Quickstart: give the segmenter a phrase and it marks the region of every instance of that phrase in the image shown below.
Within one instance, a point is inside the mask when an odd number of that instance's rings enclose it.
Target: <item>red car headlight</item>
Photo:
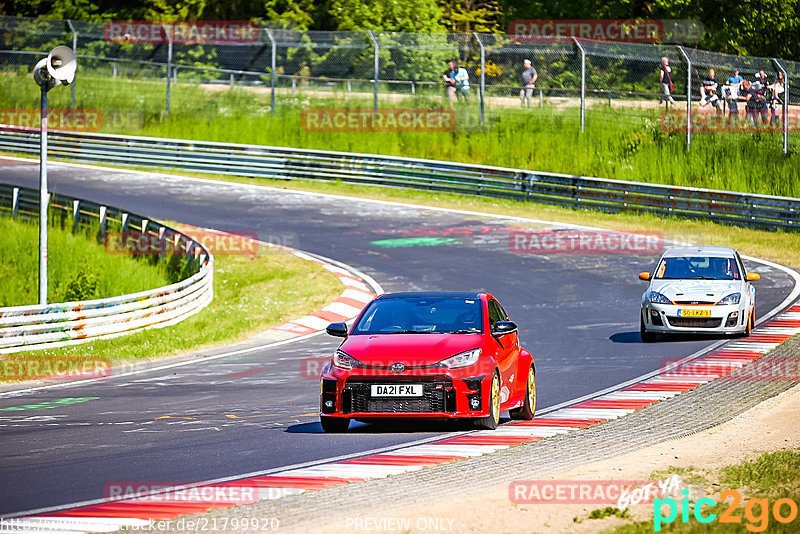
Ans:
[[[479,348],[474,349],[457,354],[439,362],[438,365],[442,367],[451,368],[457,368],[469,366],[477,363],[481,354],[481,349]]]
[[[341,369],[349,370],[355,368],[362,367],[363,365],[361,362],[342,351],[338,350],[334,353],[333,360],[333,365]]]

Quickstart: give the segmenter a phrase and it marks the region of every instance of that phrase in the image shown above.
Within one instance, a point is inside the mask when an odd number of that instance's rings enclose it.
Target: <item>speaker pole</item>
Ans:
[[[39,246],[39,305],[46,305],[48,285],[47,272],[47,215],[49,204],[47,181],[47,131],[48,127],[47,110],[47,100],[48,84],[41,84],[41,101],[40,164],[39,182],[40,188]]]

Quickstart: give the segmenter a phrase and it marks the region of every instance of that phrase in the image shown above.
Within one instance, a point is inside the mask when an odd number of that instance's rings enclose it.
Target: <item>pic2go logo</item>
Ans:
[[[744,508],[745,528],[751,532],[763,532],[768,528],[770,511],[774,519],[779,523],[786,524],[793,522],[798,517],[798,505],[790,498],[781,498],[776,500],[770,510],[768,499],[762,498],[751,498],[746,501]],[[702,508],[705,504],[710,507],[714,507],[719,503],[710,498],[702,498],[697,500],[692,511],[688,496],[688,490],[682,490],[683,497],[681,501],[681,522],[685,524],[690,522],[690,512],[696,521],[703,524],[708,524],[718,519],[719,523],[732,524],[742,524],[742,516],[735,513],[742,501],[741,495],[738,490],[729,489],[721,492],[719,502],[733,499],[728,508],[718,515],[710,512],[705,515]],[[654,503],[654,532],[661,532],[663,524],[670,524],[676,520],[678,513],[678,503],[673,498],[655,498]],[[668,514],[664,516],[663,511],[664,507],[668,507]]]

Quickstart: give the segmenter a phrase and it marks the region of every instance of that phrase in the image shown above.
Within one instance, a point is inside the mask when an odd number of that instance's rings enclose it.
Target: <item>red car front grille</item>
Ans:
[[[423,395],[419,397],[389,397],[371,398],[371,384],[407,384],[409,381],[391,381],[382,380],[373,382],[359,381],[348,381],[343,391],[342,398],[342,413],[358,412],[363,413],[410,413],[455,412],[455,394],[450,381],[433,381],[423,382]]]

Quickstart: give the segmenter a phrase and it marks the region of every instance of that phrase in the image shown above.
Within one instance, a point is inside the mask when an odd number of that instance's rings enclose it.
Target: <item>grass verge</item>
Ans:
[[[170,284],[170,278],[165,265],[155,265],[135,260],[128,256],[110,254],[87,233],[81,231],[74,233],[56,226],[48,228],[48,302],[61,302],[104,298],[152,289]],[[0,307],[33,305],[38,303],[38,224],[16,220],[0,215],[0,284]]]
[[[310,127],[302,121],[302,111],[315,107],[336,108],[372,106],[369,100],[299,91],[296,97],[277,94],[276,115],[270,114],[269,90],[253,87],[213,88],[195,83],[179,83],[172,86],[170,116],[164,115],[165,87],[159,82],[114,78],[85,73],[77,84],[78,107],[102,112],[102,132],[349,151],[435,159],[600,177],[800,197],[800,166],[797,161],[800,139],[795,132],[790,136],[791,154],[786,158],[782,152],[782,135],[775,133],[738,133],[724,132],[696,134],[688,152],[684,133],[668,133],[659,123],[660,108],[641,109],[621,100],[613,106],[594,104],[587,108],[585,133],[581,133],[579,113],[574,100],[567,108],[554,99],[541,109],[522,110],[517,107],[508,108],[497,105],[489,108],[486,128],[478,127],[479,106],[473,104],[457,109],[456,131],[415,131],[392,132],[360,131],[332,132]],[[39,94],[30,78],[9,71],[0,77],[0,109],[37,109]],[[438,109],[444,105],[441,96],[385,96],[381,106]],[[70,108],[70,91],[52,91],[51,108]]]
[[[701,504],[702,517],[707,517],[716,514],[710,522],[704,524],[697,520],[694,514],[696,503],[690,501],[691,510],[685,523],[680,510],[671,522],[658,526],[652,520],[635,522],[606,531],[615,534],[640,534],[656,532],[664,532],[681,534],[699,532],[715,533],[746,532],[797,533],[800,526],[797,507],[800,502],[800,450],[781,450],[762,454],[754,460],[724,467],[714,475],[719,484],[714,484],[714,490],[707,494],[716,504],[706,503]],[[721,495],[727,489],[736,489],[742,499],[737,504],[731,495],[726,501]],[[783,519],[793,518],[788,522],[782,522],[776,519],[776,509]],[[721,519],[726,513],[735,522],[725,522]],[[681,497],[676,495],[675,500],[680,502]],[[666,506],[663,513],[668,515]]]
[[[258,255],[215,255],[214,298],[211,304],[195,315],[174,326],[147,330],[120,337],[65,348],[18,353],[4,357],[4,361],[56,358],[93,361],[101,359],[115,365],[156,359],[241,341],[253,334],[285,321],[305,315],[322,307],[341,293],[343,287],[335,276],[317,264],[273,248],[261,247]],[[16,382],[26,377],[0,374],[0,382]]]

